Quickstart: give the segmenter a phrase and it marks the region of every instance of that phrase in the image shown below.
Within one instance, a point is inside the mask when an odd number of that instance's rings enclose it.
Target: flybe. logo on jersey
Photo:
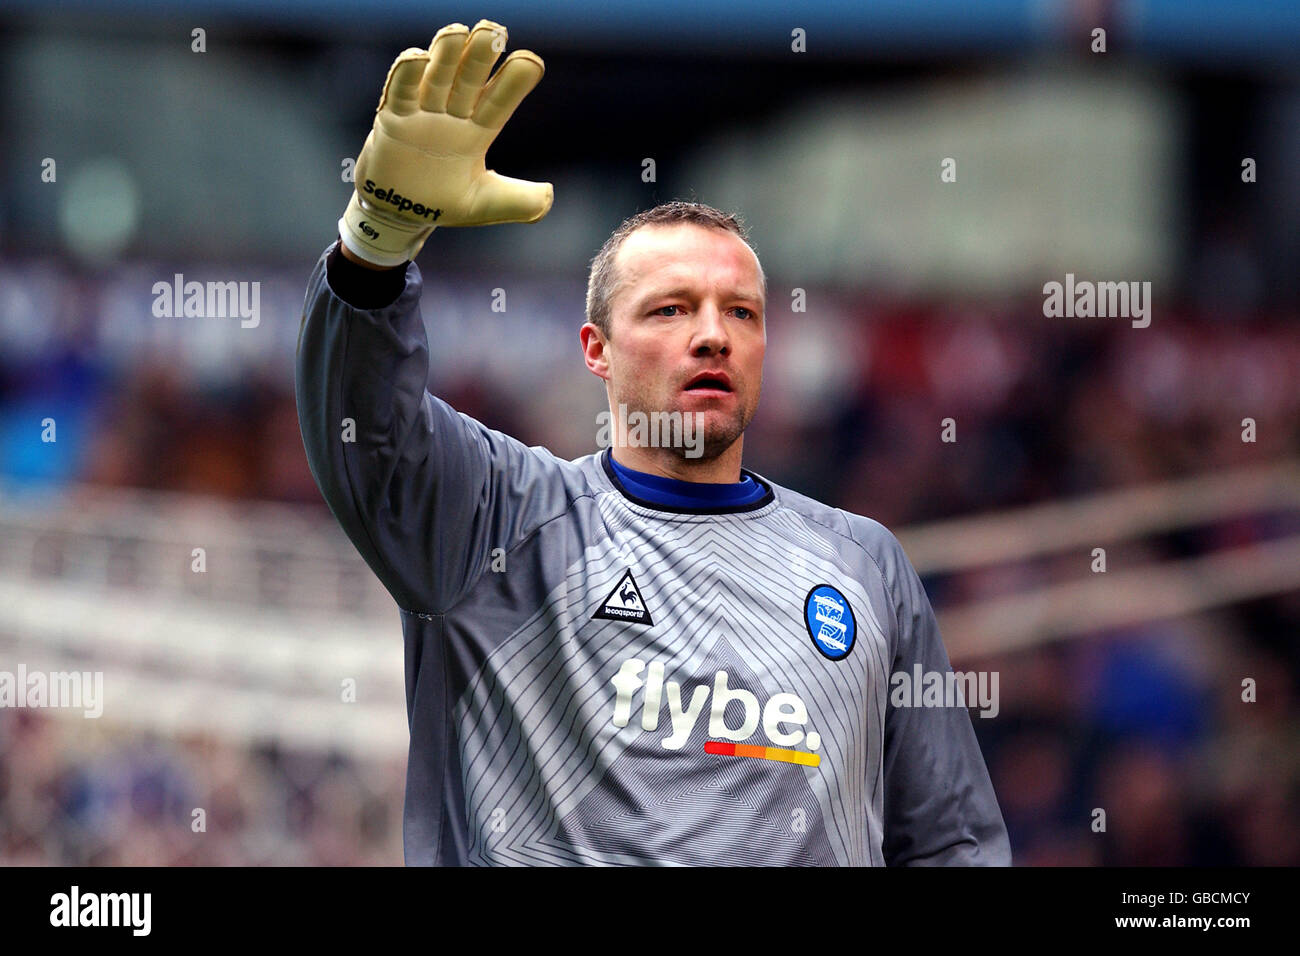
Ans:
[[[717,670],[712,686],[700,683],[690,689],[688,700],[683,704],[683,688],[677,681],[664,681],[664,663],[624,660],[611,680],[616,692],[612,724],[620,728],[628,726],[639,700],[642,730],[653,733],[659,729],[665,695],[671,731],[659,741],[664,750],[678,751],[684,748],[712,695],[708,721],[709,738],[704,745],[705,752],[722,756],[750,757],[813,766],[820,764],[819,750],[822,739],[816,731],[803,732],[809,715],[804,701],[794,693],[776,693],[761,705],[757,696],[748,690],[728,688],[728,672]],[[728,705],[738,701],[744,717],[735,728],[727,724]],[[756,737],[760,725],[769,745],[743,743]],[[808,751],[790,749],[802,743]]]

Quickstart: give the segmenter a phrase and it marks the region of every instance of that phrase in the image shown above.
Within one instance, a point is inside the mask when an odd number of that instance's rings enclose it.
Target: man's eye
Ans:
[[[747,320],[755,319],[758,315],[754,311],[744,307],[735,307],[734,311],[741,313],[740,318]],[[681,310],[683,307],[675,305],[666,305],[656,309],[650,314],[659,315],[663,314],[667,310],[674,309]],[[673,316],[664,316],[668,318]]]

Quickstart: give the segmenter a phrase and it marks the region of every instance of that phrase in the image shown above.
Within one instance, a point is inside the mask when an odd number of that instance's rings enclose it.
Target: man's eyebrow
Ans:
[[[665,290],[652,290],[641,297],[638,301],[638,307],[643,307],[656,299],[665,298],[689,298],[694,295],[694,291],[685,287],[678,287]],[[753,302],[762,305],[763,301],[761,295],[756,292],[735,292],[729,298]]]
[[[656,299],[673,297],[684,298],[691,295],[691,291],[684,287],[677,287],[665,290],[657,289],[653,289],[645,294],[638,300],[638,304],[643,306]]]

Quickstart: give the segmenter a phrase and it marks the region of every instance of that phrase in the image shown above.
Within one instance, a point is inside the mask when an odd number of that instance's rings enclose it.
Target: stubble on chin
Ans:
[[[698,429],[689,433],[691,437],[687,440],[684,432],[676,436],[682,440],[667,449],[683,461],[694,463],[713,460],[726,453],[743,434],[756,410],[739,404],[736,411],[723,417],[716,411],[705,411],[702,416],[703,438],[701,442]],[[619,412],[619,404],[625,406],[628,417],[635,413],[640,413],[648,418],[655,413],[678,413],[684,426],[687,417],[694,417],[698,409],[686,409],[680,395],[675,395],[671,400],[659,401],[639,390],[630,390],[614,396],[613,411],[616,416]],[[698,423],[692,419],[691,428]]]
[[[743,433],[746,423],[743,417],[743,412],[740,412],[724,421],[711,421],[706,416],[705,420],[702,455],[692,460],[713,460],[727,452]],[[681,457],[687,458],[686,449],[680,449]]]

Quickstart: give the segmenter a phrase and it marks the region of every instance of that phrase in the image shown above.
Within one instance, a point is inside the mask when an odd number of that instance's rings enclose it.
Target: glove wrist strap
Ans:
[[[410,224],[396,220],[370,207],[354,191],[344,214],[338,222],[339,235],[347,249],[358,257],[379,266],[389,267],[401,265],[416,256],[435,227]]]

